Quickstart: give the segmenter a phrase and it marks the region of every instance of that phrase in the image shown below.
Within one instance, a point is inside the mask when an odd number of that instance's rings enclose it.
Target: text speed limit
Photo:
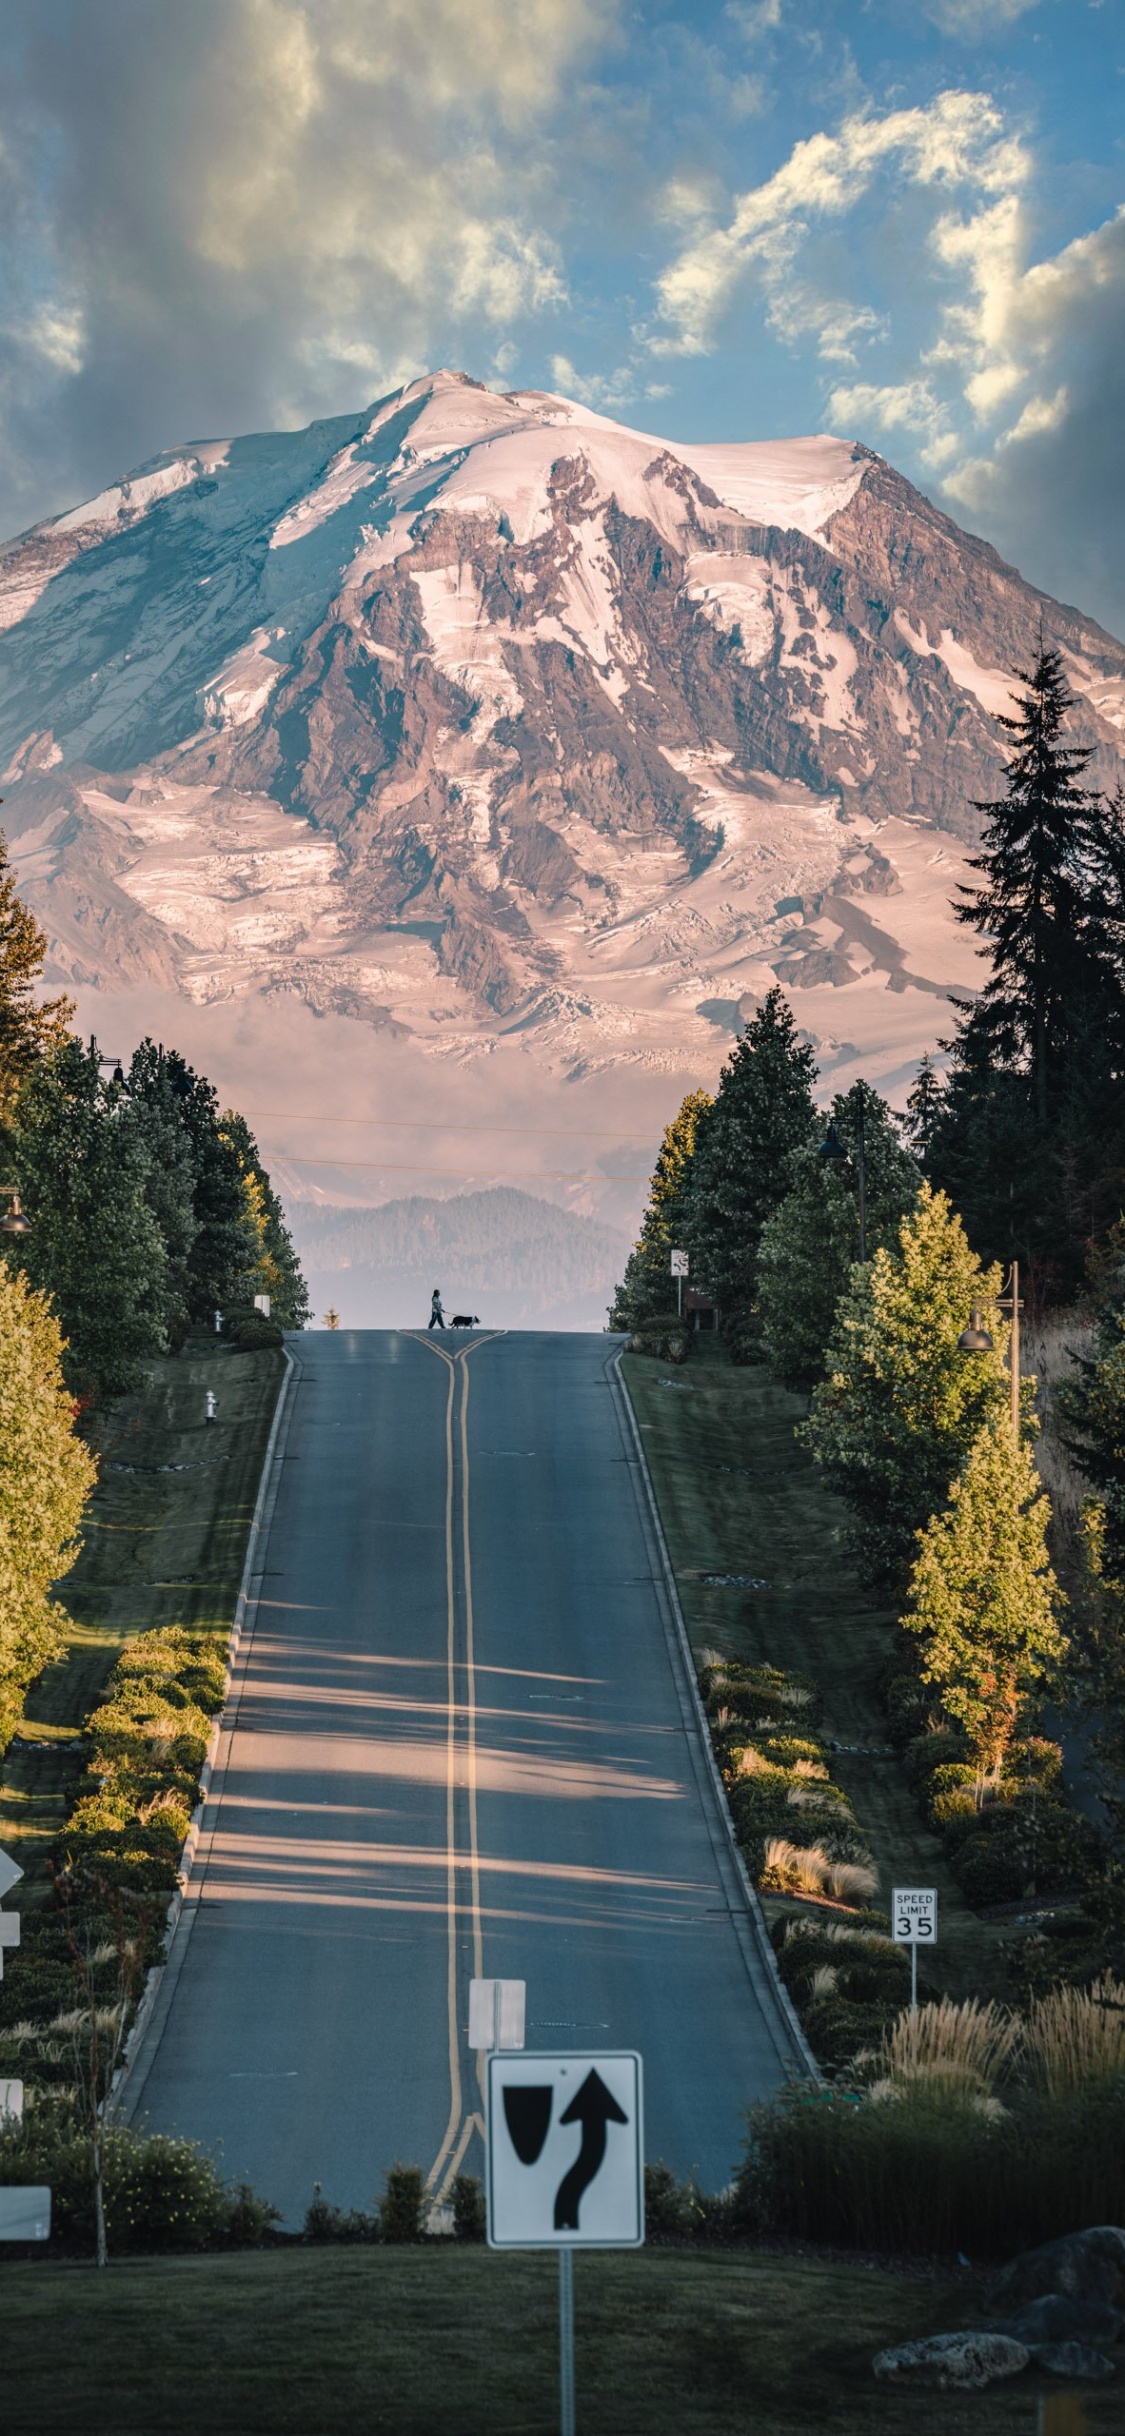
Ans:
[[[935,1889],[894,1889],[892,1903],[892,1935],[896,1943],[934,1945],[937,1940],[937,1894]]]

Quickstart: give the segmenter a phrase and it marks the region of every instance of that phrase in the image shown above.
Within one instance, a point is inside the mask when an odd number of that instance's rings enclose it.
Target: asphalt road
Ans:
[[[475,1972],[527,1980],[529,2047],[638,2047],[645,2061],[647,2154],[716,2189],[731,2176],[748,2101],[775,2088],[795,2060],[792,2031],[742,1897],[697,1731],[642,1479],[603,1337],[524,1334],[423,1339],[407,1333],[341,1332],[292,1340],[298,1370],[281,1430],[255,1588],[184,1919],[125,2101],[133,2117],[220,2147],[226,2172],[251,2182],[298,2225],[317,2181],[338,2206],[370,2206],[391,2159],[421,2163],[439,2195],[458,2168],[482,2171],[482,2099],[476,2060],[467,2048],[468,1981]]]

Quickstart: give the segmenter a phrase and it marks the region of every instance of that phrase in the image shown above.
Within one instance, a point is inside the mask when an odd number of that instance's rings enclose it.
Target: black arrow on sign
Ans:
[[[559,2118],[561,2124],[582,2123],[582,2138],[578,2157],[559,2185],[554,2208],[554,2229],[559,2230],[578,2230],[580,2201],[602,2165],[607,2145],[606,2125],[610,2122],[627,2124],[628,2118],[595,2069],[591,2069],[569,2106]]]

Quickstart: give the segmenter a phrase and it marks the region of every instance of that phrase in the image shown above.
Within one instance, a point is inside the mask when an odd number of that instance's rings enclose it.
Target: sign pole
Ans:
[[[559,2249],[559,2344],[560,2436],[575,2436],[574,2331],[573,2296],[573,2251],[565,2246]]]
[[[911,1944],[911,2008],[912,2014],[917,2015],[917,1962],[918,1948],[916,1942]]]

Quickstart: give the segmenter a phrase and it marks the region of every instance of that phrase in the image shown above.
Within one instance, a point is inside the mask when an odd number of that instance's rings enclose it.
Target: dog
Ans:
[[[453,1329],[474,1327],[480,1324],[478,1315],[457,1314],[452,1317],[450,1324]]]

